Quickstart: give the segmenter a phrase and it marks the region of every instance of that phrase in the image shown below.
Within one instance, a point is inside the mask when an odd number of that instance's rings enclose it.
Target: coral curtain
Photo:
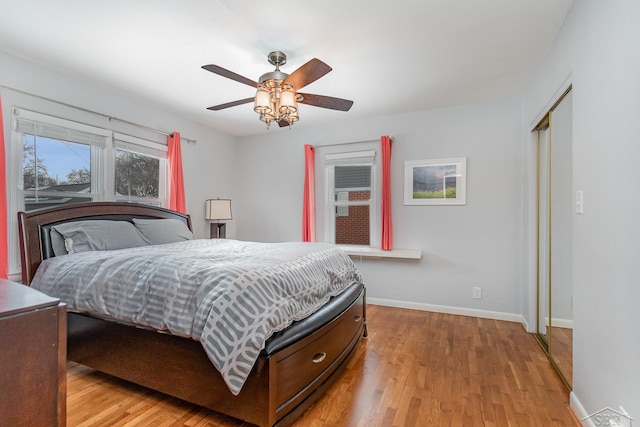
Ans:
[[[303,207],[302,230],[302,242],[314,242],[316,238],[315,227],[315,196],[314,167],[315,153],[312,145],[307,144],[304,146],[305,158],[305,167],[304,188]]]
[[[186,209],[184,185],[183,174],[181,150],[181,138],[179,132],[174,132],[169,135],[167,140],[168,148],[169,182],[169,209],[186,214]]]
[[[7,218],[6,169],[6,156],[4,140],[3,113],[1,98],[0,99],[0,278],[8,279],[8,243]]]
[[[391,173],[390,169],[391,159],[392,139],[388,136],[381,136],[382,165],[382,229],[381,250],[391,250],[393,237],[392,228],[391,195]]]

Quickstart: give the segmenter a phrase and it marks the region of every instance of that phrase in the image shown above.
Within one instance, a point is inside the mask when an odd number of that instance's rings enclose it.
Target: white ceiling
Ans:
[[[304,92],[350,99],[355,103],[348,113],[301,105],[299,127],[348,119],[397,114],[513,96],[520,93],[563,22],[573,0],[331,0],[313,1],[275,0],[271,2],[248,0],[119,0],[97,1],[75,0],[0,0],[0,50],[70,75],[91,79],[150,100],[193,120],[232,135],[240,136],[267,132],[249,103],[218,112],[208,111],[206,107],[253,96],[255,91],[250,87],[203,70],[202,65],[215,64],[254,80],[275,68],[266,61],[269,51],[280,50],[287,54],[289,62],[280,69],[289,74],[314,56],[331,66],[333,71],[305,88]],[[269,132],[286,131],[275,126]]]

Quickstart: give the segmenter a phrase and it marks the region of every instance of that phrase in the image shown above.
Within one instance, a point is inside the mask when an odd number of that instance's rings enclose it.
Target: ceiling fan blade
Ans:
[[[324,108],[342,111],[349,111],[352,105],[353,105],[353,101],[344,99],[326,96],[312,94],[298,93],[298,95],[301,95],[303,99],[297,102],[305,104],[314,106]]]
[[[249,98],[248,98],[231,102],[210,107],[206,108],[209,110],[217,111],[228,108],[248,103],[254,101],[253,97]]]
[[[285,79],[283,83],[293,85],[294,90],[298,90],[307,85],[315,81],[330,72],[333,69],[325,63],[318,59],[314,58],[303,65],[296,70]]]
[[[223,68],[216,65],[211,64],[209,65],[205,65],[201,67],[206,70],[219,75],[256,88],[258,85],[258,83],[252,80]]]

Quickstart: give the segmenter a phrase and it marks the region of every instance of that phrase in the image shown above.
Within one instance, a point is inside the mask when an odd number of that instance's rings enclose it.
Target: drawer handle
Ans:
[[[360,315],[356,315],[354,318],[355,323],[356,322],[359,322],[360,321],[362,317]]]
[[[319,363],[323,361],[326,357],[328,355],[324,352],[320,352],[322,353],[317,353],[317,354],[313,356],[312,361],[314,363]]]

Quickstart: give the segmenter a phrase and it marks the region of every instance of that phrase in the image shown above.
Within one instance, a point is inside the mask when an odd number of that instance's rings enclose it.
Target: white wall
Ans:
[[[572,404],[578,415],[586,416],[607,406],[620,412],[623,407],[636,421],[640,419],[640,336],[638,304],[640,300],[640,226],[640,199],[635,188],[640,181],[640,169],[637,165],[640,158],[640,51],[637,46],[640,39],[640,3],[632,0],[576,0],[554,45],[537,71],[524,99],[524,123],[533,123],[569,75],[573,86],[573,172],[574,190],[584,190],[584,214],[574,216],[573,242],[574,312],[574,364]]]
[[[18,107],[70,119],[127,133],[159,142],[166,142],[166,136],[161,135],[115,121],[111,122],[103,117],[67,107],[19,92],[25,92],[101,113],[167,132],[178,131],[186,138],[197,139],[197,144],[182,142],[182,150],[187,208],[192,217],[196,237],[208,237],[208,228],[204,218],[204,202],[207,198],[222,197],[235,198],[234,181],[235,151],[235,138],[225,135],[192,122],[158,106],[136,99],[125,93],[118,92],[98,82],[92,82],[66,76],[0,52],[0,80],[3,111],[7,164],[9,208],[11,256],[11,279],[20,280],[18,265],[17,238],[15,207],[17,198],[11,189],[17,189],[16,174],[21,166],[20,159],[12,159],[11,140],[12,107]],[[233,222],[228,227],[228,235],[233,236],[235,232]]]
[[[238,205],[236,218],[238,237],[245,240],[270,241],[301,240],[302,185],[304,168],[303,146],[307,143],[316,145],[376,139],[386,134],[394,137],[392,160],[392,196],[394,246],[398,248],[421,249],[424,254],[422,260],[364,260],[358,262],[371,299],[395,300],[424,307],[447,306],[498,313],[509,318],[519,319],[521,312],[521,205],[522,189],[521,164],[521,106],[519,100],[505,100],[496,102],[442,109],[354,122],[340,121],[328,126],[313,128],[272,129],[268,135],[240,138],[238,146],[239,172],[237,178]],[[404,160],[467,157],[467,206],[403,206]],[[472,300],[473,286],[483,287],[483,300]],[[322,209],[322,194],[317,194],[318,210]],[[321,168],[322,158],[316,157],[316,167]]]

